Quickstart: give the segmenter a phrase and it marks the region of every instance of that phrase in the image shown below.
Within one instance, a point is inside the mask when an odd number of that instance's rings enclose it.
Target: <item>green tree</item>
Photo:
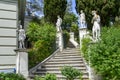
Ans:
[[[63,23],[66,27],[67,26],[71,27],[72,22],[76,23],[78,18],[76,17],[74,13],[68,12],[66,12],[63,19]]]
[[[70,29],[72,22],[76,23],[78,18],[76,16],[72,11],[72,0],[67,0],[67,6],[64,17],[63,18],[63,26],[62,27],[68,31],[70,31]]]
[[[51,23],[55,23],[57,19],[57,15],[60,15],[63,19],[63,15],[64,16],[67,5],[67,0],[44,0],[44,13],[45,19],[46,21]]]
[[[24,25],[24,20],[25,14],[24,16],[25,12],[25,8],[26,0],[21,1],[23,0],[18,0],[18,20],[22,21],[21,22],[20,24]]]
[[[116,6],[115,4],[116,14],[118,16],[120,16],[120,0],[115,0],[115,2]]]
[[[72,12],[72,0],[67,0],[67,5],[66,12]]]
[[[30,23],[26,32],[27,36],[28,36],[28,40],[30,43],[31,44],[32,44],[30,49],[28,50],[29,56],[29,68],[35,67],[34,66],[42,61],[47,57],[51,55],[56,48],[55,47],[56,31],[56,30],[53,24],[46,23],[42,22],[42,21],[41,19],[40,23],[34,22],[35,21],[30,22]]]
[[[118,6],[116,9],[116,5],[119,5],[120,3],[120,1],[118,0],[76,0],[77,5],[76,8],[79,13],[81,11],[79,10],[84,10],[86,15],[86,18],[89,26],[91,23],[90,23],[92,18],[91,11],[93,10],[97,10],[99,15],[101,16],[101,21],[102,25],[108,25],[109,24],[110,16],[111,14],[114,18],[118,13],[118,8],[119,10]]]

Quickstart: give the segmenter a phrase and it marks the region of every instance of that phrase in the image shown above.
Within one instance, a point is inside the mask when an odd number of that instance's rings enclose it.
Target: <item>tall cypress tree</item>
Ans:
[[[57,19],[57,15],[60,15],[62,19],[63,17],[64,16],[67,5],[67,0],[44,0],[44,11],[45,21],[52,23],[55,23]]]

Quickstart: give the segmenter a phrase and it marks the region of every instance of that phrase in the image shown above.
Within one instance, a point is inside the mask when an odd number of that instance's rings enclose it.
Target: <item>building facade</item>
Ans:
[[[21,20],[22,20],[20,24],[22,24],[23,23],[24,25],[23,21],[24,15],[23,16],[24,12],[21,11],[24,9],[19,6],[21,5],[20,2],[22,1],[26,1],[24,0],[0,0],[0,71],[4,70],[15,69],[16,69],[16,52],[14,50],[18,48],[18,43],[17,39],[18,35],[17,34],[17,30],[19,27],[18,22],[20,19],[21,16]]]

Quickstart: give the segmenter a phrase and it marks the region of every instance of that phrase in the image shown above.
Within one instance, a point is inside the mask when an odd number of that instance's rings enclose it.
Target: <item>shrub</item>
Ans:
[[[46,73],[45,80],[57,80],[56,76],[57,75],[53,74],[48,73],[47,75]]]
[[[43,77],[39,76],[36,75],[34,79],[35,80],[45,80]]]
[[[46,23],[41,25],[37,23],[33,22],[31,22],[29,27],[28,28],[27,33],[28,39],[32,44],[32,48],[28,51],[29,55],[29,68],[33,67],[34,66],[43,60],[51,54],[55,49],[55,43],[56,35],[56,31],[55,27],[51,24]]]
[[[62,75],[64,75],[67,79],[68,80],[73,80],[79,76],[81,76],[81,72],[80,71],[76,69],[71,66],[64,66],[61,70]]]
[[[79,43],[79,31],[77,23],[73,22],[70,28],[72,33],[73,32],[74,32],[74,36],[76,41]]]
[[[91,55],[90,58],[91,62],[91,66],[95,69],[97,73],[102,75],[103,80],[119,80],[120,78],[120,59],[119,61],[120,57],[120,36],[119,38],[120,34],[120,28],[110,27],[112,28],[106,28],[106,27],[102,29],[101,37],[101,41],[98,43],[91,45],[90,44],[90,49],[88,50],[90,50],[89,54]]]
[[[52,74],[48,73],[44,76],[46,77],[35,76],[34,80],[57,80],[57,78],[55,74]]]
[[[0,73],[0,80],[27,80],[21,75],[20,75],[12,73],[5,73],[7,74],[3,73]]]
[[[70,36],[68,31],[64,30],[63,33],[63,40],[64,48],[66,48],[69,41]]]
[[[28,40],[32,42],[30,43],[33,43],[37,41],[39,37],[39,32],[40,30],[39,29],[40,25],[38,23],[34,22],[30,22],[26,33],[28,37]]]
[[[90,38],[83,38],[82,41],[82,46],[81,50],[83,54],[83,55],[88,62],[88,46],[91,40]]]

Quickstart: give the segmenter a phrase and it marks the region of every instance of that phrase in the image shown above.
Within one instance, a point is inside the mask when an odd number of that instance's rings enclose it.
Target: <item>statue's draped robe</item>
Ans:
[[[80,15],[80,27],[82,28],[86,28],[86,26],[85,15],[86,14],[82,13]]]
[[[93,26],[92,30],[93,34],[93,37],[95,40],[100,39],[100,16],[95,14],[93,18]]]

